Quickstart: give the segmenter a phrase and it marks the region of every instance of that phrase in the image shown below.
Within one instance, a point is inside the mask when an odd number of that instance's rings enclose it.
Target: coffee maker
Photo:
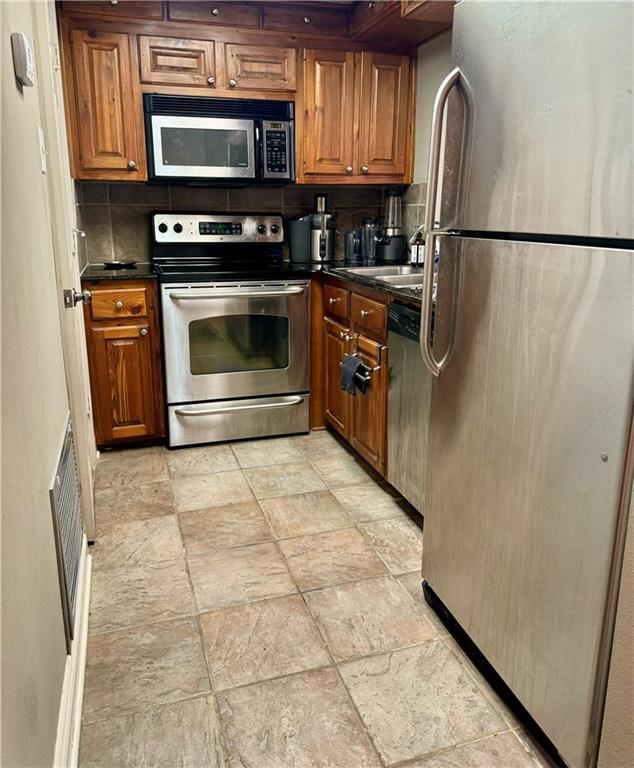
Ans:
[[[327,212],[327,195],[323,193],[316,193],[315,198],[315,211],[299,218],[288,222],[287,227],[289,234],[291,261],[296,262],[303,262],[326,263],[334,261],[336,226],[336,214]]]
[[[378,235],[376,252],[377,262],[381,264],[395,264],[404,262],[407,252],[406,239],[402,233],[402,223],[401,198],[396,190],[388,190],[385,197],[383,218],[383,222]]]

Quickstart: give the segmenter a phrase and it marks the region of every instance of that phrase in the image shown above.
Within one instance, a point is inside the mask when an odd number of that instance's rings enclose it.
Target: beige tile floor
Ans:
[[[377,768],[536,768],[547,763],[423,601],[419,573],[423,534],[406,503],[326,431],[308,435],[171,451],[155,448],[105,453],[97,468],[96,491],[98,533],[93,552],[93,579],[80,760],[82,768]]]

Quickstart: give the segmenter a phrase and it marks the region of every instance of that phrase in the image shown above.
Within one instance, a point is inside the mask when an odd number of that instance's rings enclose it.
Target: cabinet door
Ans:
[[[214,42],[168,37],[153,37],[140,35],[139,41],[141,79],[142,83],[159,84],[173,84],[208,88],[215,86],[215,65]]]
[[[350,433],[350,404],[351,396],[340,388],[340,365],[348,349],[348,329],[328,318],[324,318],[325,348],[325,415],[328,422],[348,440]]]
[[[359,452],[363,458],[381,474],[385,474],[387,411],[387,348],[363,336],[358,336],[356,340],[357,354],[364,364],[372,369],[371,378],[365,395],[358,391],[355,396],[351,397],[352,405],[351,429],[350,444]]]
[[[75,169],[77,178],[109,177],[106,172],[119,172],[113,178],[142,179],[145,166],[145,148],[138,142],[137,121],[137,106],[133,89],[130,42],[129,36],[123,33],[71,30],[72,63],[75,85],[76,113],[69,116],[75,128],[78,144],[78,165]]]
[[[146,324],[101,327],[92,325],[92,369],[93,401],[95,412],[96,439],[98,444],[106,444],[114,441],[153,436],[159,432],[160,418],[154,396],[152,340],[147,323]]]
[[[304,173],[309,174],[348,175],[353,172],[354,123],[354,54],[347,52],[307,50],[305,54],[305,109],[304,132]]]
[[[260,46],[233,44],[225,44],[225,62],[227,86],[244,89],[288,91],[292,92],[296,90],[296,64],[297,50],[289,48],[275,48]],[[235,81],[235,85],[231,86],[229,81]]]
[[[404,177],[408,169],[409,136],[410,110],[410,57],[393,54],[363,52],[362,67],[359,170],[363,175],[392,175],[396,177]]]

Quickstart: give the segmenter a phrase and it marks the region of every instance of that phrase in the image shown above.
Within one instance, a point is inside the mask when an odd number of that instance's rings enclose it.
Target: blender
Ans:
[[[377,262],[383,264],[396,264],[404,262],[407,250],[406,245],[406,239],[402,233],[402,221],[401,198],[397,190],[387,190],[384,205],[383,224],[377,239],[377,246],[376,250]]]

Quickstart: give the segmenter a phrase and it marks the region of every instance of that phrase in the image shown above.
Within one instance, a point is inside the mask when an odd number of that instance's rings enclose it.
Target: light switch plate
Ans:
[[[44,132],[39,124],[37,127],[40,153],[41,165],[41,171],[43,175],[47,173],[47,162],[46,157],[47,153]]]
[[[11,34],[11,40],[14,70],[16,79],[25,87],[33,87],[35,80],[36,72],[35,59],[32,47],[26,35],[22,32],[16,32]]]

